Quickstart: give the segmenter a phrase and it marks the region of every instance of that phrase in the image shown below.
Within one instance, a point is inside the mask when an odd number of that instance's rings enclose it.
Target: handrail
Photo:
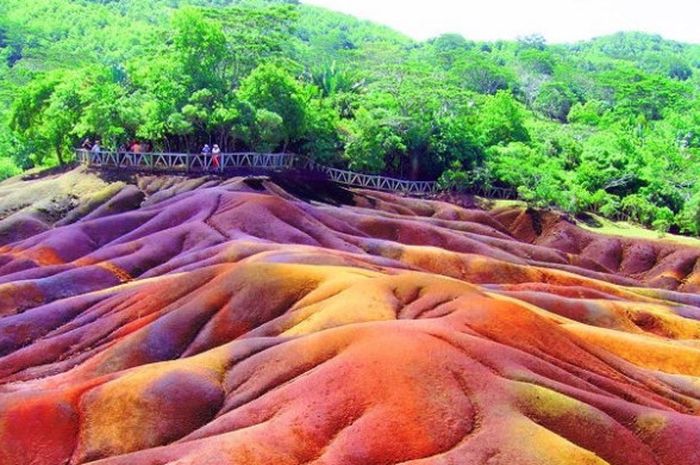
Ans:
[[[413,193],[431,193],[438,191],[438,183],[428,181],[413,181],[376,175],[365,174],[324,166],[307,157],[294,154],[268,154],[248,152],[232,153],[222,153],[217,156],[208,154],[164,153],[149,152],[145,153],[105,151],[95,152],[77,148],[76,155],[79,162],[88,166],[133,169],[161,170],[169,172],[190,173],[188,172],[221,173],[233,169],[256,169],[276,171],[287,170],[309,171],[324,174],[332,181],[348,186],[394,192]]]

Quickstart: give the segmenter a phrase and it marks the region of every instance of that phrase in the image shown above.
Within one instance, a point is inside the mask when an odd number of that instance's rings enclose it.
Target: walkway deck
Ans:
[[[435,192],[439,190],[437,182],[413,181],[375,175],[370,175],[323,166],[307,157],[293,154],[227,153],[220,155],[218,165],[210,155],[175,153],[128,153],[107,151],[95,152],[77,149],[76,156],[80,163],[95,167],[108,167],[149,171],[153,170],[176,173],[224,173],[236,170],[293,171],[302,171],[322,174],[330,180],[346,186],[412,194],[422,194]]]

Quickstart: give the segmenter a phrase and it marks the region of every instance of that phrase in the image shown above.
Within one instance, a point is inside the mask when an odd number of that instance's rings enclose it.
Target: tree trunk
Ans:
[[[62,146],[60,145],[56,145],[55,149],[57,156],[58,161],[60,166],[64,166],[66,164],[65,163],[62,152]]]
[[[411,156],[411,176],[410,176],[412,180],[416,180],[418,177],[420,167],[419,158],[418,152],[414,152]]]
[[[228,139],[227,134],[225,129],[222,129],[219,134],[219,142],[218,140],[219,145],[222,150],[222,151],[226,152],[228,151],[228,147],[227,140]]]

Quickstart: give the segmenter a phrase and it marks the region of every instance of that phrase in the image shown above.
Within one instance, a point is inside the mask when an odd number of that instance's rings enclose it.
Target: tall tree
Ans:
[[[287,71],[282,67],[272,64],[263,64],[257,68],[247,77],[242,82],[237,95],[241,100],[249,102],[257,109],[275,113],[283,119],[282,131],[283,151],[288,147],[290,141],[303,135],[306,121],[307,94],[301,84]]]

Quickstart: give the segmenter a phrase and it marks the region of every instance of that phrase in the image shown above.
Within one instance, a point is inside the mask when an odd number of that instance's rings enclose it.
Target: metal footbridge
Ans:
[[[151,171],[186,174],[192,173],[215,174],[223,174],[238,170],[265,171],[279,172],[288,171],[307,172],[320,174],[332,181],[345,186],[411,194],[425,194],[439,191],[437,182],[421,181],[413,181],[377,175],[365,174],[324,166],[307,157],[295,154],[225,153],[214,156],[210,154],[162,153],[140,153],[105,151],[91,151],[79,149],[76,153],[77,160],[82,164],[93,167],[119,168],[128,170]]]

